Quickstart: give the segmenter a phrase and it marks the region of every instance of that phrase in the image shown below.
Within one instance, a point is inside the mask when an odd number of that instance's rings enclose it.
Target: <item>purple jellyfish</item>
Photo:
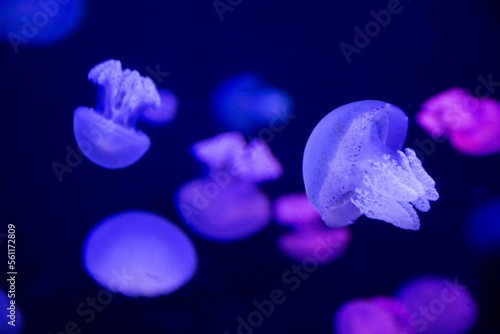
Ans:
[[[84,0],[48,0],[44,1],[34,0],[2,0],[2,8],[0,12],[0,38],[9,42],[16,53],[19,52],[19,47],[25,45],[29,46],[50,45],[67,38],[78,28],[84,16],[86,4]]]
[[[333,325],[336,334],[413,334],[417,332],[405,322],[409,314],[405,306],[396,300],[385,296],[379,296],[369,299],[359,299],[350,301],[342,305],[337,311],[333,321]]]
[[[149,107],[145,108],[141,115],[141,121],[150,125],[161,126],[167,124],[172,121],[175,117],[179,106],[179,102],[176,96],[170,91],[162,88],[158,88],[158,92],[160,97],[161,103],[159,108]]]
[[[294,117],[290,115],[293,108],[293,104],[292,100],[288,94],[276,88],[266,85],[258,74],[246,73],[233,76],[224,80],[216,89],[213,94],[212,101],[212,108],[217,118],[226,126],[230,129],[245,132],[249,132],[266,127],[272,127],[280,128],[287,123],[289,118]]]
[[[83,248],[83,263],[86,271],[97,283],[110,291],[121,293],[129,297],[154,297],[170,294],[188,282],[193,276],[197,268],[197,256],[194,246],[181,229],[161,216],[146,211],[124,211],[107,217],[94,227],[87,236]]]
[[[346,227],[335,229],[330,229],[323,224],[319,215],[316,210],[310,203],[305,194],[289,194],[277,198],[274,203],[274,212],[276,221],[282,225],[288,226],[292,226],[292,231],[279,237],[278,242],[278,247],[288,256],[298,262],[300,262],[310,257],[314,258],[319,265],[330,263],[342,255],[350,242],[351,236],[350,230]]]
[[[0,306],[1,312],[0,333],[10,334],[21,333],[23,328],[23,324],[22,317],[20,312],[18,303],[15,300],[15,294],[11,293],[6,294],[0,289]],[[9,279],[6,280],[9,282]]]
[[[464,154],[474,156],[481,156],[493,154],[500,152],[500,102],[490,98],[480,99],[470,95],[467,90],[460,88],[451,88],[430,98],[423,103],[421,110],[416,116],[417,123],[427,131],[434,138],[445,136],[449,137],[450,143],[456,150]]]
[[[496,198],[480,204],[474,208],[469,215],[465,231],[465,237],[471,246],[478,251],[486,253],[495,253],[500,252],[500,198]]]
[[[309,199],[320,214],[324,222],[331,227],[340,227],[352,224],[362,213],[370,218],[385,221],[403,229],[418,230],[421,225],[414,207],[426,213],[430,208],[429,200],[436,201],[439,196],[434,187],[436,183],[426,172],[413,150],[406,148],[403,153],[401,149],[405,140],[408,122],[408,117],[396,106],[380,101],[367,100],[351,103],[337,108],[324,117],[313,130],[306,144],[303,160],[303,175],[306,192]]]
[[[460,334],[467,333],[474,324],[478,313],[476,304],[469,291],[466,286],[460,284],[456,278],[454,280],[435,276],[417,278],[405,284],[396,294],[397,298],[406,306],[409,311],[409,316],[406,318],[408,323],[415,328],[418,333],[433,334],[439,334],[443,333],[452,334]]]
[[[114,60],[108,60],[93,67],[88,74],[88,79],[99,85],[99,93],[98,105],[95,110],[87,107],[78,107],[74,113],[73,127],[75,138],[80,149],[87,158],[99,166],[110,169],[124,168],[135,163],[150,148],[150,139],[142,132],[135,129],[135,125],[144,110],[149,107],[160,108],[160,98],[153,82],[150,78],[140,76],[138,72],[127,69],[122,70],[120,61]]]
[[[248,145],[239,133],[224,133],[213,138],[196,143],[192,149],[194,156],[208,166],[208,176],[191,181],[181,186],[177,192],[176,199],[176,205],[181,217],[188,227],[201,236],[208,239],[220,241],[232,241],[248,237],[258,232],[270,222],[272,213],[269,198],[258,188],[257,183],[278,178],[282,172],[282,168],[265,143],[259,140],[253,140]]]

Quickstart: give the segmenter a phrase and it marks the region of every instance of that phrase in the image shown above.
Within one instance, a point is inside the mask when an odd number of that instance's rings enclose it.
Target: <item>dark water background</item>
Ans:
[[[479,306],[479,318],[472,333],[500,333],[500,255],[481,255],[466,245],[463,227],[471,207],[489,198],[500,196],[500,155],[474,158],[459,154],[446,142],[433,144],[413,119],[423,100],[454,85],[475,90],[480,75],[500,81],[500,14],[498,1],[402,0],[403,10],[358,54],[354,54],[349,65],[339,47],[340,42],[353,43],[355,25],[361,27],[373,19],[369,12],[387,8],[387,1],[274,1],[244,0],[220,20],[211,1],[90,1],[81,27],[67,40],[48,47],[21,46],[17,55],[7,43],[0,47],[2,91],[0,105],[2,116],[2,233],[6,233],[8,222],[17,226],[17,261],[18,273],[16,301],[24,314],[25,333],[60,333],[68,321],[75,321],[83,333],[236,333],[237,317],[245,317],[254,310],[253,301],[267,299],[273,289],[283,289],[287,300],[254,333],[332,333],[331,318],[338,306],[350,299],[391,293],[406,281],[421,274],[436,274],[458,279],[469,287]],[[294,98],[296,118],[269,143],[284,168],[284,177],[261,187],[273,198],[286,193],[303,191],[301,164],[305,142],[316,123],[329,111],[348,102],[366,99],[384,100],[401,107],[411,119],[405,146],[421,150],[418,143],[428,143],[423,166],[435,180],[441,197],[428,213],[421,214],[421,231],[408,231],[362,217],[352,227],[353,241],[342,258],[315,271],[294,291],[280,278],[294,264],[275,247],[275,240],[284,230],[274,224],[245,241],[222,244],[204,240],[187,231],[199,254],[199,268],[193,280],[171,295],[154,299],[131,299],[118,294],[90,323],[76,313],[77,306],[89,297],[94,298],[101,288],[85,273],[81,261],[81,247],[87,231],[104,217],[122,210],[139,209],[156,212],[181,225],[171,198],[177,187],[203,171],[188,152],[191,144],[226,130],[215,122],[209,110],[210,93],[223,78],[246,70],[260,73],[268,83],[287,91]],[[125,67],[141,71],[143,75],[147,66],[171,73],[158,86],[174,90],[181,104],[176,120],[163,128],[140,125],[153,142],[149,152],[133,166],[119,170],[106,170],[85,159],[59,182],[50,164],[54,161],[64,162],[67,145],[76,149],[71,123],[75,107],[96,105],[95,87],[85,79],[90,67],[109,58],[120,59]],[[490,95],[500,100],[500,87]],[[2,279],[0,288],[8,288]]]

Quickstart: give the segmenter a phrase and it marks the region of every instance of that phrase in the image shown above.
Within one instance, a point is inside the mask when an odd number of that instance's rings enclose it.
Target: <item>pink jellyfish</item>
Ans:
[[[351,238],[351,234],[349,228],[345,227],[336,229],[329,228],[324,225],[319,214],[309,201],[305,193],[301,193],[284,195],[278,198],[274,201],[274,213],[276,221],[282,225],[291,227],[292,231],[281,236],[278,240],[278,247],[288,256],[296,261],[300,262],[309,257],[313,257],[319,264],[326,264],[332,262],[343,254],[349,243]]]
[[[99,166],[110,169],[124,168],[133,164],[143,156],[150,146],[150,140],[148,136],[134,127],[145,109],[149,107],[160,108],[160,97],[153,82],[150,78],[140,76],[138,72],[127,69],[122,70],[120,61],[114,60],[108,60],[93,67],[88,74],[88,78],[98,85],[100,90],[98,105],[95,109],[84,107],[78,107],[74,113],[73,126],[75,138],[80,149],[87,158]]]
[[[161,216],[146,211],[123,211],[110,216],[104,219],[91,230],[86,237],[83,249],[83,263],[86,271],[94,280],[109,291],[118,292],[129,297],[155,297],[172,293],[188,282],[193,276],[197,267],[197,256],[194,246],[181,229]]]
[[[415,328],[418,333],[433,334],[439,334],[443,333],[452,334],[460,334],[467,333],[475,323],[478,313],[476,304],[472,296],[467,287],[459,283],[457,279],[449,279],[444,277],[432,276],[428,276],[415,279],[405,284],[396,294],[397,298],[406,306],[409,311],[408,323]]]
[[[451,88],[430,98],[423,103],[421,110],[416,116],[417,123],[421,126],[434,138],[445,136],[449,137],[450,143],[456,150],[464,154],[475,156],[481,156],[488,155],[500,152],[500,102],[490,98],[480,99],[469,94],[469,92],[461,88]]]
[[[196,143],[192,149],[194,156],[208,166],[208,175],[203,178],[191,181],[181,186],[177,192],[176,199],[176,205],[182,218],[188,227],[201,236],[211,240],[224,241],[230,241],[245,238],[261,230],[270,222],[272,213],[270,201],[266,195],[258,188],[257,183],[278,178],[282,172],[282,167],[265,143],[259,140],[254,140],[247,144],[240,133],[223,133],[213,138]]]
[[[409,314],[405,306],[398,301],[389,297],[383,296],[379,296],[369,299],[358,299],[350,301],[342,305],[337,311],[334,317],[333,326],[336,334],[416,334],[415,329],[408,325],[406,321]]]

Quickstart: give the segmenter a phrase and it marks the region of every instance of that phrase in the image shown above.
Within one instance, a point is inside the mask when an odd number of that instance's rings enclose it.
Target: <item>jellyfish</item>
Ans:
[[[243,73],[228,78],[219,84],[215,90],[212,97],[212,109],[217,119],[225,126],[230,129],[246,133],[266,127],[275,127],[281,129],[283,124],[287,124],[289,118],[294,118],[291,114],[293,107],[293,103],[291,97],[283,91],[277,88],[267,85],[259,75],[254,73]]]
[[[406,318],[408,323],[419,333],[430,334],[439,334],[443,333],[452,334],[461,334],[469,332],[476,320],[478,312],[476,303],[467,287],[459,283],[457,278],[453,279],[439,276],[426,276],[414,279],[404,284],[396,293],[396,298],[405,305],[409,312],[409,316]]]
[[[258,187],[258,183],[278,178],[282,172],[282,167],[265,143],[257,139],[247,144],[240,133],[224,133],[211,138],[194,144],[192,148],[193,155],[207,166],[207,175],[184,184],[177,190],[175,198],[176,206],[180,215],[186,226],[203,238],[216,241],[234,241],[249,237],[261,230],[271,221],[272,213],[270,200]]]
[[[73,127],[75,138],[81,151],[89,160],[102,167],[110,169],[124,168],[133,164],[141,158],[150,146],[150,140],[148,136],[139,130],[135,130],[135,125],[144,109],[149,107],[160,108],[160,98],[152,80],[147,77],[141,77],[139,73],[128,69],[122,70],[120,61],[114,60],[109,60],[92,67],[87,78],[99,86],[99,96],[97,108],[78,107],[74,112]]]
[[[400,334],[404,333],[409,334],[413,334],[417,333],[415,329],[407,323],[406,319],[408,318],[409,313],[405,306],[397,300],[387,296],[378,296],[370,299],[358,299],[349,301],[342,305],[337,311],[333,320],[333,326],[336,334]]]
[[[439,196],[435,188],[435,182],[427,173],[413,150],[409,148],[400,151],[406,136],[408,117],[396,106],[381,101],[365,100],[344,105],[327,114],[316,126],[308,139],[303,156],[303,177],[307,196],[319,213],[326,224],[331,227],[342,227],[352,223],[363,214],[369,218],[382,220],[404,229],[418,230],[421,225],[414,207],[424,213],[430,209],[429,201],[436,201]]]
[[[18,302],[16,302],[15,298],[15,294],[9,293],[5,293],[0,289],[0,309],[2,310],[1,315],[2,320],[0,323],[0,333],[10,334],[21,333],[23,329],[23,318],[19,308]]]
[[[84,17],[86,4],[84,0],[61,1],[13,0],[2,0],[2,9],[0,12],[0,39],[10,43],[15,53],[19,53],[20,47],[27,46],[32,46],[51,45],[67,38],[78,28]]]
[[[330,229],[323,224],[320,216],[314,207],[313,207],[304,193],[295,193],[281,196],[274,201],[274,218],[281,225],[290,227],[291,231],[280,236],[277,241],[278,247],[282,252],[292,259],[298,262],[302,262],[307,258],[314,258],[319,265],[330,263],[342,255],[350,242],[351,236],[349,228],[345,227],[334,229]]]
[[[89,232],[85,240],[83,250],[83,262],[85,270],[96,282],[108,290],[114,292],[118,292],[129,297],[155,297],[172,293],[188,282],[193,276],[197,268],[197,256],[194,246],[182,230],[171,222],[156,214],[144,211],[124,211],[112,215],[104,219]]]
[[[162,88],[158,88],[158,92],[160,97],[161,102],[159,108],[149,107],[145,108],[141,115],[140,120],[145,123],[156,126],[161,126],[169,123],[175,118],[179,104],[177,97],[171,91]]]
[[[467,222],[465,226],[465,237],[469,244],[476,250],[483,253],[500,253],[500,198],[494,198],[478,205],[472,209],[468,216]]]
[[[423,103],[421,110],[416,116],[417,123],[427,131],[433,138],[448,136],[451,146],[461,153],[473,156],[482,156],[494,154],[500,152],[500,102],[490,98],[478,98],[473,96],[466,90],[461,88],[455,87],[440,93],[430,98]]]

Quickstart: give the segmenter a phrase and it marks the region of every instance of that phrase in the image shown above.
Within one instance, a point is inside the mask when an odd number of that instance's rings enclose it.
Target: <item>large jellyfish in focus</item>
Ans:
[[[19,306],[15,299],[15,298],[10,299],[7,294],[0,290],[0,310],[3,310],[0,313],[1,318],[0,325],[0,333],[6,334],[10,334],[21,333],[23,329],[23,321]]]
[[[20,47],[27,46],[48,45],[53,44],[66,38],[73,33],[82,21],[85,13],[85,4],[84,0],[47,0],[43,1],[37,0],[2,0],[0,14],[0,39],[10,43],[16,53],[19,51]]]
[[[414,334],[418,332],[407,322],[409,313],[405,306],[397,300],[384,296],[379,296],[369,299],[358,299],[350,301],[342,305],[337,311],[333,320],[333,325],[336,334]]]
[[[135,128],[136,123],[144,110],[151,107],[160,108],[160,97],[153,81],[147,77],[142,77],[136,70],[132,71],[128,69],[122,70],[120,61],[114,60],[108,60],[93,67],[88,74],[88,79],[99,85],[99,92],[98,104],[95,110],[87,107],[79,107],[74,111],[73,127],[75,138],[80,149],[87,158],[99,166],[110,169],[122,168],[133,164],[143,156],[150,146],[150,140],[148,136]]]
[[[291,228],[291,231],[279,237],[278,242],[278,247],[288,256],[296,261],[300,262],[310,257],[314,258],[318,264],[322,265],[332,262],[343,254],[347,247],[351,239],[351,234],[349,228],[345,227],[336,229],[330,229],[323,224],[320,216],[316,210],[311,204],[305,194],[301,193],[282,195],[274,201],[274,216],[276,221],[280,224]]]
[[[396,293],[396,297],[406,306],[409,311],[408,323],[414,327],[418,333],[431,334],[460,334],[467,333],[475,323],[478,313],[476,304],[472,296],[467,287],[459,283],[456,277],[454,280],[443,277],[433,276],[428,276],[415,279],[407,283]]]
[[[478,251],[485,253],[493,253],[500,252],[500,198],[496,198],[474,207],[469,215],[465,231],[465,237],[471,246]]]
[[[303,160],[303,176],[307,196],[319,213],[326,224],[331,227],[340,227],[352,224],[362,213],[371,218],[385,221],[403,229],[418,230],[421,225],[414,207],[426,213],[430,208],[429,200],[436,201],[439,196],[435,188],[435,182],[426,172],[413,150],[408,148],[401,152],[406,135],[409,118],[396,106],[381,101],[367,100],[343,105],[326,115],[313,130],[306,144]]]
[[[171,293],[187,283],[193,276],[197,267],[197,256],[193,245],[186,235],[176,226],[161,216],[146,211],[126,211],[115,214],[104,219],[90,231],[86,238],[83,249],[83,263],[86,271],[97,283],[111,291],[121,293],[129,297],[155,297]]]
[[[282,172],[282,166],[272,154],[268,146],[260,140],[254,140],[247,144],[240,133],[223,133],[213,138],[196,143],[192,147],[193,155],[208,167],[208,175],[202,178],[191,181],[183,185],[178,189],[175,201],[181,217],[189,228],[204,238],[219,241],[232,241],[245,238],[258,232],[270,222],[272,214],[270,199],[258,188],[257,183],[278,178]]]
[[[226,79],[218,85],[213,94],[212,99],[212,108],[215,115],[220,122],[230,129],[246,133],[262,128],[274,127],[279,123],[280,128],[283,123],[288,123],[287,119],[292,117],[291,114],[293,107],[293,103],[291,97],[286,93],[275,87],[268,86],[259,75],[252,73],[245,73],[232,76]]]
[[[481,156],[493,154],[500,152],[500,102],[490,98],[477,98],[469,94],[467,90],[460,88],[451,88],[430,98],[423,103],[421,110],[416,116],[417,123],[421,126],[434,138],[445,136],[449,137],[450,144],[458,151],[464,154],[475,156]]]

